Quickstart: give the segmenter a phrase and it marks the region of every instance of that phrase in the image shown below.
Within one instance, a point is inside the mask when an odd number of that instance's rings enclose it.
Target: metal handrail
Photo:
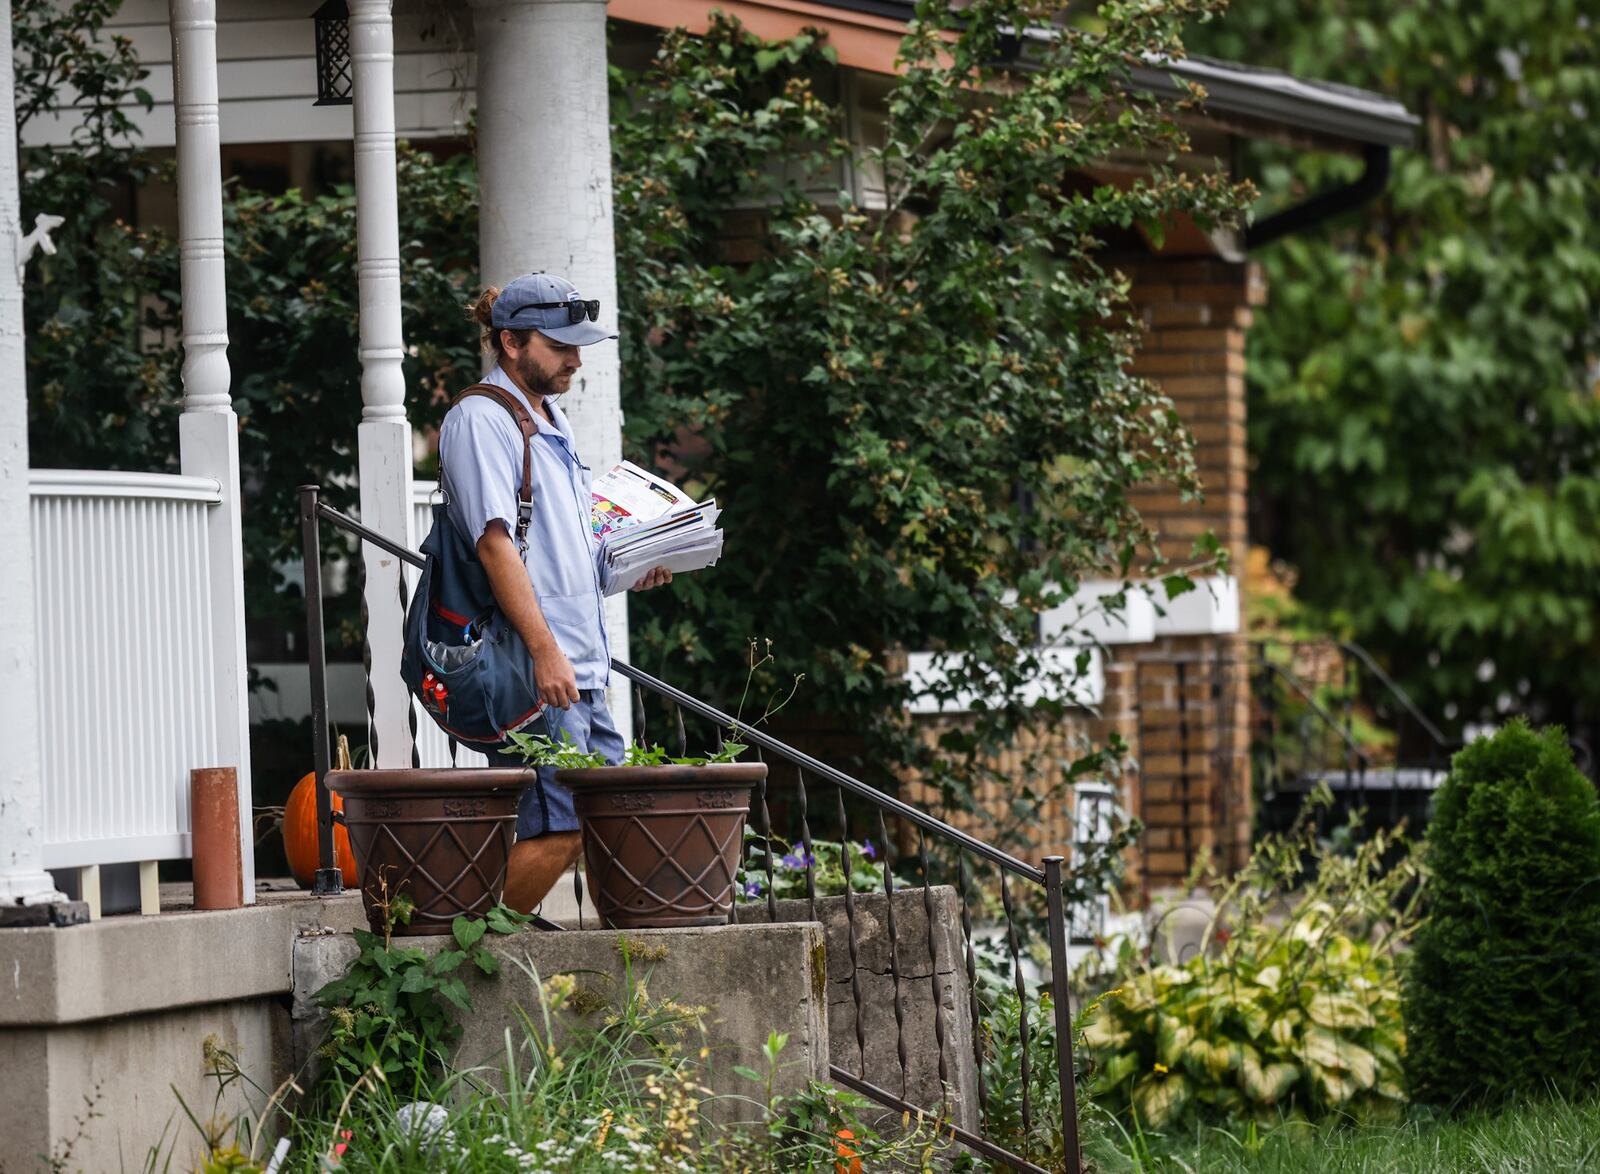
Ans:
[[[1044,871],[1027,864],[1013,856],[807,754],[626,663],[612,659],[611,666],[614,671],[730,731],[737,731],[742,738],[840,786],[846,790],[1015,874],[1043,886],[1046,879]]]
[[[1357,756],[1363,770],[1370,766],[1370,757],[1353,736],[1337,722],[1294,675],[1281,667],[1264,661],[1262,668],[1282,679],[1297,693],[1316,716],[1345,743],[1346,749]]]
[[[954,846],[965,878],[963,852],[987,860],[1000,870],[1001,893],[1007,910],[1009,942],[1018,994],[1022,996],[1023,1116],[1025,1131],[1028,1118],[1026,996],[1018,956],[1018,941],[1005,882],[1008,873],[1042,888],[1046,898],[1060,1116],[1068,1170],[1081,1170],[1077,1122],[1062,856],[1046,856],[1040,869],[743,722],[638,668],[613,658],[610,667],[642,689],[646,689],[798,767],[803,802],[806,770],[839,787],[841,820],[846,792],[876,807],[881,817],[885,811]],[[342,880],[334,858],[331,800],[326,784],[331,755],[328,737],[326,657],[321,588],[320,522],[325,521],[374,545],[416,568],[424,567],[423,557],[320,500],[320,487],[310,484],[299,489],[305,581],[319,849],[319,865],[312,890],[320,894],[341,892]],[[984,1156],[1024,1171],[1042,1171],[1042,1167],[982,1136],[945,1124],[942,1131]],[[830,1073],[838,1081],[896,1111],[917,1112],[911,1103],[836,1065]],[[884,865],[892,938],[893,894],[886,841]],[[763,790],[762,812],[768,827],[768,900],[771,907],[771,831]],[[971,934],[967,935],[969,983],[972,969]],[[900,1051],[903,1083],[906,1068],[903,1033]],[[964,930],[966,926],[965,880],[961,885]],[[860,1033],[860,1006],[857,1002],[857,1028]],[[935,998],[935,1016],[942,1004]]]
[[[1375,660],[1363,647],[1352,642],[1340,641],[1338,647],[1358,659],[1400,703],[1406,711],[1433,740],[1439,748],[1448,750],[1451,744],[1442,732],[1420,711],[1408,694]]]

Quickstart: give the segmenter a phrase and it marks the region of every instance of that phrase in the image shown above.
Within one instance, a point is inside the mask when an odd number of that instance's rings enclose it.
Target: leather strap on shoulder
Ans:
[[[531,439],[539,430],[527,407],[519,398],[503,388],[492,384],[481,383],[470,386],[459,393],[452,406],[469,397],[481,396],[495,400],[508,410],[516,421],[524,438],[522,479],[519,495],[519,509],[515,537],[520,551],[525,551],[527,530],[531,519],[532,485]]]

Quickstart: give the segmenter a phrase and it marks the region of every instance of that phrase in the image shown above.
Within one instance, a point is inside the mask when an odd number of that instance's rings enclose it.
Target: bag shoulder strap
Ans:
[[[495,400],[508,410],[516,421],[523,436],[523,464],[515,538],[520,553],[526,553],[526,537],[532,514],[532,437],[538,432],[538,427],[525,404],[517,397],[502,387],[485,383],[478,383],[467,388],[458,394],[452,406],[472,396],[481,396]]]

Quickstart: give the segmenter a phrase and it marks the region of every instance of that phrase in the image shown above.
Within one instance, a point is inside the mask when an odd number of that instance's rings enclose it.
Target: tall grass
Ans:
[[[769,1036],[759,1067],[724,1068],[703,1043],[698,1009],[651,999],[645,975],[636,979],[630,963],[615,1006],[585,1017],[596,1025],[556,1030],[578,989],[572,974],[541,978],[525,963],[539,993],[538,1003],[506,1030],[504,1061],[492,1069],[448,1070],[439,1076],[410,1072],[402,1089],[375,1067],[351,1081],[331,1069],[290,1108],[284,1104],[297,1089],[280,1089],[253,1115],[218,1120],[182,1106],[193,1128],[148,1155],[146,1172],[318,1174],[335,1169],[352,1174],[524,1174],[541,1171],[559,1174],[753,1171],[780,1172],[924,1167],[942,1148],[932,1123],[890,1138],[879,1135],[861,1121],[869,1106],[848,1093],[815,1082],[797,1096],[777,1093],[777,1075],[786,1064],[784,1036]],[[220,1091],[244,1077],[225,1054],[212,1058]]]

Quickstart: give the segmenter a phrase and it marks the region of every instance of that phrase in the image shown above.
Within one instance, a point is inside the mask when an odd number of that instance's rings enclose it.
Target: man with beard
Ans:
[[[591,525],[590,470],[580,460],[568,422],[557,402],[581,367],[580,348],[618,337],[598,325],[599,302],[582,299],[572,283],[548,273],[532,273],[517,278],[502,290],[487,288],[472,307],[484,351],[497,359],[481,382],[508,391],[530,414],[528,466],[532,491],[525,523],[519,531],[519,498],[525,461],[523,427],[505,405],[482,393],[460,397],[444,419],[439,438],[441,473],[450,521],[475,548],[497,603],[530,652],[542,713],[528,729],[620,762],[625,748],[604,700],[610,661],[603,611],[606,578]],[[522,791],[504,898],[512,908],[531,912],[580,853],[580,836],[570,793],[554,781],[554,768],[540,768],[537,780]],[[639,591],[671,581],[671,571],[656,567],[631,587]]]

